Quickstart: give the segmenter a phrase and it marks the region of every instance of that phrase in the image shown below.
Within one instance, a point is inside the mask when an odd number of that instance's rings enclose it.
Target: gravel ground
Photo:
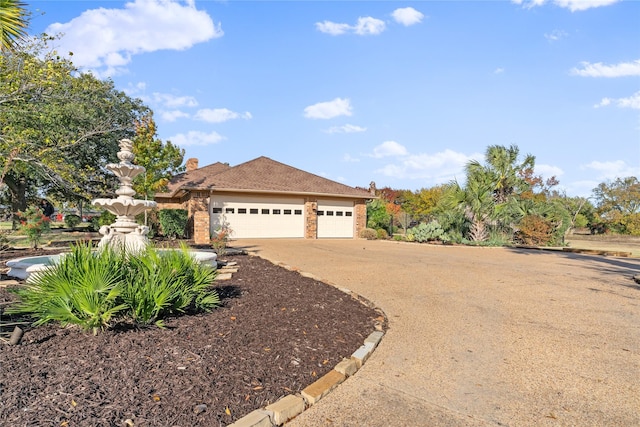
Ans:
[[[640,287],[631,278],[640,273],[640,259],[518,249],[457,247],[356,240],[273,240],[243,240],[234,243],[269,259],[282,262],[364,296],[382,309],[389,319],[389,331],[364,367],[328,396],[292,421],[290,426],[465,426],[469,425],[526,426],[640,426]]]

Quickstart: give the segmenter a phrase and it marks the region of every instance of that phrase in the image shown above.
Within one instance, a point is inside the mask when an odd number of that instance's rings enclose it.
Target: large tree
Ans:
[[[17,50],[21,42],[24,41],[27,35],[28,19],[29,15],[25,3],[19,0],[0,0],[0,53],[4,54],[5,52]]]
[[[165,142],[157,138],[155,122],[152,113],[148,111],[136,124],[136,135],[133,141],[134,163],[145,167],[145,173],[135,178],[133,188],[139,194],[152,199],[155,193],[166,190],[166,185],[173,176],[184,171],[185,167],[182,164],[184,157],[185,151],[169,141]]]
[[[622,178],[618,178],[614,181],[609,181],[601,183],[593,190],[593,197],[596,203],[597,211],[608,226],[621,233],[629,234],[640,235],[640,182],[637,177],[633,176]]]
[[[102,81],[90,74],[79,73],[71,62],[61,58],[54,52],[46,52],[46,43],[40,43],[20,51],[4,53],[0,59],[0,155],[4,162],[0,167],[2,180],[9,190],[14,211],[25,209],[30,190],[35,187],[42,193],[55,194],[61,199],[82,201],[113,190],[113,176],[103,166],[115,160],[119,139],[135,137],[135,121],[148,110],[140,100],[132,99],[123,92],[116,90],[111,80]]]

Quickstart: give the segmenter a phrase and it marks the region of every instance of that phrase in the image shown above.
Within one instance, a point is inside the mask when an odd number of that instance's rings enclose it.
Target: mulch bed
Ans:
[[[333,287],[277,266],[260,258],[246,255],[224,257],[238,263],[239,270],[232,279],[215,283],[224,304],[210,313],[171,318],[164,329],[152,327],[142,329],[122,328],[105,332],[95,336],[76,329],[50,325],[27,329],[20,345],[0,344],[0,426],[124,426],[129,419],[136,426],[225,426],[254,410],[274,402],[285,395],[297,393],[329,371],[344,357],[350,356],[383,319],[380,313]],[[0,251],[0,268],[7,259],[30,255],[27,251]],[[15,296],[0,288],[0,303],[12,300]],[[5,315],[0,321],[12,320]]]

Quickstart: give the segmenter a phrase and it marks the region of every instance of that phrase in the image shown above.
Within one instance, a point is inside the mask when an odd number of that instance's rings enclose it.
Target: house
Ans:
[[[185,172],[176,176],[168,183],[168,192],[156,194],[155,198],[159,208],[181,208],[188,210],[189,232],[196,244],[207,244],[214,233],[224,224],[232,230],[232,238],[356,238],[366,226],[366,201],[376,197],[365,189],[351,187],[295,168],[263,156],[233,167],[220,162],[199,168],[197,159],[188,159]]]

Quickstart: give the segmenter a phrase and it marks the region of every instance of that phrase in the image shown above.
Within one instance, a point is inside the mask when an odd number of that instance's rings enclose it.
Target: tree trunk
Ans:
[[[26,189],[27,187],[25,178],[21,177],[17,179],[11,176],[5,176],[4,180],[10,191],[11,197],[12,223],[12,229],[15,230],[19,227],[19,222],[17,212],[26,210],[27,206],[26,195]]]

